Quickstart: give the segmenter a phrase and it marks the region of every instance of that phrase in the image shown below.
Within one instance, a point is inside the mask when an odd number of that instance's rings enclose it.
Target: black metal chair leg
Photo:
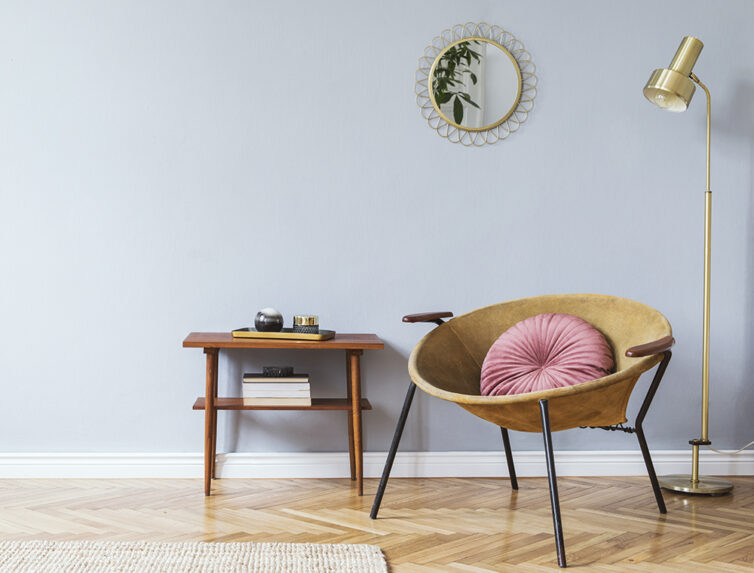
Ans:
[[[672,356],[671,350],[664,353],[663,359],[658,367],[652,382],[648,390],[636,419],[635,426],[636,433],[653,490],[660,514],[666,514],[667,511],[653,464],[650,453],[643,430],[642,424]]]
[[[539,401],[546,458],[551,502],[558,561],[558,565],[562,568],[566,567],[566,559],[557,485],[549,417],[548,400],[543,399]]]
[[[655,496],[659,511],[662,514],[666,514],[667,511],[653,464],[645,437],[642,429],[638,427],[636,429],[636,433],[653,490]]]
[[[504,445],[511,486],[513,490],[518,490],[518,484],[510,443],[508,431],[506,428],[501,427],[501,431]]]
[[[381,503],[397,450],[407,418],[416,388],[415,384],[411,382],[405,398],[403,408],[399,417],[392,442],[384,468],[380,483],[373,504],[370,515],[370,519],[376,519]]]

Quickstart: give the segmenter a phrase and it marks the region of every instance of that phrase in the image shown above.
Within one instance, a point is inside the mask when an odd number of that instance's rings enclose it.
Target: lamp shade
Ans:
[[[690,78],[693,67],[703,47],[703,43],[695,37],[687,36],[682,41],[669,67],[664,69],[655,69],[644,88],[643,93],[648,100],[663,109],[676,112],[686,111],[695,91],[695,84]]]

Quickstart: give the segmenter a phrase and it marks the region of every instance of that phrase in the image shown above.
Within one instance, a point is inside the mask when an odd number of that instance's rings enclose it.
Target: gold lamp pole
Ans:
[[[706,180],[705,203],[703,334],[701,439],[689,440],[692,447],[692,475],[669,475],[659,479],[660,486],[673,491],[709,495],[719,495],[729,492],[733,487],[732,483],[722,479],[699,475],[699,447],[711,444],[708,433],[709,407],[709,353],[710,309],[711,239],[710,146],[711,121],[710,116],[711,107],[709,90],[692,71],[694,65],[703,47],[703,43],[695,37],[687,36],[682,41],[668,69],[658,69],[653,72],[643,91],[646,98],[660,108],[675,112],[681,112],[686,110],[695,91],[695,83],[705,91],[707,98],[706,142]]]

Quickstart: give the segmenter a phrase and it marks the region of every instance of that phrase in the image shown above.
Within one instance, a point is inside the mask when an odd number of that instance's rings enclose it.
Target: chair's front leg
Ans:
[[[370,519],[376,519],[381,503],[397,450],[415,392],[416,388],[415,384],[411,381],[406,395],[403,407],[396,428],[393,439],[383,471],[382,475],[370,514]],[[453,313],[449,311],[443,311],[439,312],[434,312],[413,314],[404,316],[402,320],[407,323],[415,323],[428,322],[440,325],[444,324],[443,319],[453,317]]]
[[[416,385],[412,382],[410,382],[403,406],[384,468],[380,483],[373,504],[370,515],[370,519],[376,519],[381,503],[394,460],[402,434],[416,389]]]
[[[557,485],[549,417],[548,400],[543,399],[539,401],[548,475],[552,511],[558,560],[558,564],[561,568],[566,567],[566,559]]]

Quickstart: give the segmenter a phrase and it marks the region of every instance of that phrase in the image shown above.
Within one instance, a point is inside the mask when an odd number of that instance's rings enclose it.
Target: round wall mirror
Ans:
[[[482,145],[504,139],[518,128],[533,108],[536,82],[533,63],[520,41],[498,26],[469,23],[451,28],[435,38],[419,61],[416,82],[417,101],[425,118],[434,129],[442,136],[465,145]]]
[[[521,72],[515,59],[501,44],[485,38],[472,38],[458,41],[445,48],[436,59],[430,71],[431,85],[430,97],[433,105],[445,121],[462,129],[477,131],[491,129],[506,120],[517,107],[521,92]]]

